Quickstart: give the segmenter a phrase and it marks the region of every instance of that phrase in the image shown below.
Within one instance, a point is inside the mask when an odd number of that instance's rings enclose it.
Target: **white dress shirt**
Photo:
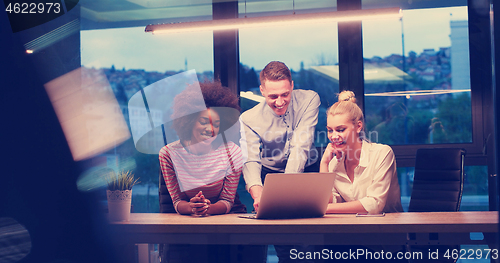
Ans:
[[[339,160],[334,157],[329,164],[329,171],[334,173],[336,176],[334,183],[334,187],[332,191],[334,196],[333,202],[346,202],[359,200],[367,212],[371,213],[392,212],[404,212],[401,203],[400,189],[397,176],[395,156],[390,146],[364,141],[362,143],[361,154],[359,164],[354,170],[354,181],[352,182],[347,175],[344,163],[344,156]]]

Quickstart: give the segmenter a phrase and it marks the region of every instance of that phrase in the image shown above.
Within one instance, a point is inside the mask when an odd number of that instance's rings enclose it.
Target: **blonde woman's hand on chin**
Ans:
[[[341,159],[343,154],[343,152],[339,149],[332,143],[329,143],[327,146],[326,150],[325,148],[325,154],[323,155],[323,159],[322,161],[326,158],[329,163],[333,158],[334,156],[338,159]]]
[[[320,165],[320,172],[328,172],[328,166],[331,160],[335,157],[339,160],[342,156],[342,151],[337,148],[333,143],[329,143],[326,148],[323,154]]]

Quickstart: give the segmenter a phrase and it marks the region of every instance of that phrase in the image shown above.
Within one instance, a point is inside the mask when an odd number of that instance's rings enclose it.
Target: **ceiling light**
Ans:
[[[79,19],[75,19],[37,38],[24,44],[25,49],[27,54],[31,54],[47,47],[69,36],[70,35],[80,31],[80,23]]]
[[[147,25],[144,32],[150,32],[154,34],[166,33],[198,31],[209,30],[219,30],[238,29],[254,27],[287,25],[288,26],[297,24],[312,23],[339,22],[343,22],[380,19],[399,18],[402,16],[402,11],[398,8],[386,8],[382,9],[374,9],[358,10],[340,11],[319,13],[286,15],[280,16],[272,16],[213,20],[192,22],[187,22]]]
[[[468,89],[459,89],[455,90],[451,89],[438,89],[434,90],[424,90],[402,91],[391,92],[373,93],[369,93],[365,94],[365,96],[369,96],[388,97],[394,97],[403,96],[409,99],[412,96],[421,96],[434,95],[445,94],[454,93],[469,92],[472,90]]]

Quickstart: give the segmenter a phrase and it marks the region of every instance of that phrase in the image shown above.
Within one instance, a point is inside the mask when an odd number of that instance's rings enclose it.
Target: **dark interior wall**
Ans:
[[[43,86],[48,80],[62,75],[79,66],[79,37],[78,33],[36,54],[26,54],[23,45],[26,41],[26,32],[12,33],[6,12],[0,12],[0,91],[0,111],[2,115],[2,126],[0,133],[2,154],[0,160],[2,171],[0,175],[0,219],[12,219],[22,225],[29,232],[30,253],[21,262],[115,262],[108,251],[112,251],[106,233],[103,214],[99,213],[98,208],[91,197],[77,190],[76,181],[79,171],[73,160],[59,123]],[[52,25],[64,24],[65,19],[30,31],[46,32]],[[18,243],[12,241],[7,243],[10,253],[15,254]]]

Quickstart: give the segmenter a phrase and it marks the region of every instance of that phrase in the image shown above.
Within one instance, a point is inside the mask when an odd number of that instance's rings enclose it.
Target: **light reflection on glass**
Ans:
[[[11,263],[18,262],[28,255],[30,253],[32,245],[30,235],[27,229],[14,219],[9,217],[0,217],[0,262],[5,263]]]
[[[61,125],[72,154],[74,160],[82,160],[94,156],[114,147],[130,137],[128,128],[116,99],[104,74],[98,70],[79,68],[64,75],[45,84],[45,87]]]

